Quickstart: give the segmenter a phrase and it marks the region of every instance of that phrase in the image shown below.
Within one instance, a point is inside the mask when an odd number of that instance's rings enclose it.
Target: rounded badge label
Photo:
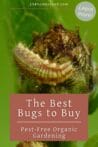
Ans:
[[[83,21],[88,21],[92,20],[95,16],[96,14],[96,8],[95,7],[91,2],[85,1],[86,2],[81,2],[77,5],[75,9],[75,13],[78,19],[82,20]]]

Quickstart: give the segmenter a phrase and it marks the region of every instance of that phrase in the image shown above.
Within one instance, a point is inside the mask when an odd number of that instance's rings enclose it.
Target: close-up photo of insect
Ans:
[[[23,83],[25,81],[25,77],[28,77],[32,82],[32,91],[30,92],[33,92],[33,82],[35,79],[38,88],[36,92],[60,93],[59,92],[63,93],[69,91],[73,93],[75,89],[76,94],[77,93],[88,93],[93,90],[94,85],[95,81],[94,80],[96,75],[95,72],[97,72],[97,67],[95,67],[95,65],[92,60],[92,55],[93,45],[84,43],[81,38],[78,30],[74,31],[68,30],[64,28],[61,24],[57,24],[50,28],[49,31],[43,34],[35,36],[34,40],[32,44],[29,49],[25,44],[24,44],[20,42],[16,47],[13,52],[14,52],[14,57],[17,65],[21,71],[21,79]],[[46,90],[42,91],[44,86],[46,86]]]
[[[98,0],[83,1],[77,0],[12,0],[1,0],[0,10],[0,58],[1,67],[0,65],[0,88],[1,99],[0,114],[0,135],[1,133],[0,147],[72,147],[98,147],[98,34],[97,30],[98,22],[98,17],[97,13],[98,5]],[[45,134],[44,131],[37,132],[36,128],[41,126],[43,131],[44,127],[48,135],[47,127],[50,128],[50,135],[53,130],[52,127],[59,127],[58,131],[53,133],[61,136],[61,137],[49,139],[38,138],[33,134],[35,133],[39,135],[41,133]],[[69,125],[69,128],[77,128],[77,132],[66,131],[60,132],[60,126],[66,130],[67,130]],[[56,112],[55,116],[49,115],[47,118],[47,112],[48,108],[52,112]],[[28,98],[32,99],[31,105],[27,105]],[[62,109],[66,110],[64,114],[66,115],[62,118]],[[33,101],[38,104],[38,107],[34,107]],[[21,127],[26,128],[24,132],[21,132]],[[50,103],[53,98],[53,107]],[[29,129],[33,127],[33,132]],[[70,99],[70,108],[68,103]]]

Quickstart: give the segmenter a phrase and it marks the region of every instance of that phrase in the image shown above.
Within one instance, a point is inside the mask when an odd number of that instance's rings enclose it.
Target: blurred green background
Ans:
[[[92,21],[86,22],[84,22],[77,19],[74,12],[76,4],[82,1],[80,0],[1,0],[0,3],[0,97],[0,147],[14,147],[16,146],[16,142],[10,140],[10,96],[12,93],[16,93],[18,88],[18,82],[17,80],[18,78],[15,66],[13,62],[13,55],[12,50],[19,41],[22,41],[30,45],[30,44],[32,40],[32,33],[35,32],[43,32],[47,31],[51,23],[59,23],[64,24],[65,28],[74,29],[77,27],[81,28],[80,29],[80,33],[83,40],[93,43],[95,46],[93,53],[93,60],[97,62],[98,62],[98,14]],[[98,147],[98,111],[97,109],[93,114],[89,115],[88,120],[89,120],[88,125],[88,136],[91,137],[96,134],[97,134],[93,139],[90,139],[89,143],[86,144],[85,147]],[[47,9],[48,8],[42,9],[29,9],[29,6],[30,2],[35,2],[33,1],[42,2],[67,2],[68,6],[60,8],[61,7],[54,7]],[[77,143],[77,147],[84,147],[85,142],[82,142],[78,141]],[[97,10],[98,8],[98,0],[90,0],[96,7]],[[62,144],[62,147],[76,147],[74,144],[70,145],[71,144],[65,144],[67,145]]]

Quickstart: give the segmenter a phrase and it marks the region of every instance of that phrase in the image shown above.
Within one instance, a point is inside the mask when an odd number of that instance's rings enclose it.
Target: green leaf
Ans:
[[[98,85],[96,85],[96,86],[92,92],[91,93],[89,97],[89,114],[91,114],[96,111],[96,110],[98,107]]]
[[[98,134],[95,135],[88,140],[85,144],[84,147],[98,147]]]
[[[77,146],[76,142],[72,142],[66,141],[68,142],[60,142],[60,147],[77,147]]]
[[[29,8],[30,2],[27,0],[18,0],[16,1],[12,1],[8,2],[11,4],[9,4],[10,8],[10,14],[12,25],[13,31],[15,36],[15,40],[16,42],[23,41],[29,44],[30,42],[31,44],[32,38],[32,32],[35,31],[41,33],[39,32],[44,32],[48,30],[48,27],[49,25],[52,21],[52,19],[55,23],[56,19],[55,15],[55,11],[56,10],[52,9],[49,11],[47,11],[47,8],[41,9],[41,7],[38,11],[36,8]],[[36,1],[39,2],[41,2],[39,1],[41,0]],[[43,0],[41,1],[42,2],[43,2]],[[48,3],[48,0],[47,1]]]
[[[48,147],[77,147],[77,146],[76,142],[66,141],[67,142],[64,141],[62,142],[50,142],[46,143],[48,144]]]

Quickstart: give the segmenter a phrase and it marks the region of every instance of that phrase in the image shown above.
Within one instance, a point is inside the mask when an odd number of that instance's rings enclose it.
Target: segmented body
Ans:
[[[38,78],[37,79],[43,83],[51,84],[56,85],[58,83],[64,82],[66,80],[73,76],[73,75],[75,71],[75,70],[71,62],[69,61],[68,61],[65,63],[60,65],[56,63],[51,63],[50,61],[42,59],[39,55],[36,54],[32,51],[31,51],[22,44],[20,42],[14,51],[14,54],[16,61],[20,67],[21,68],[25,71],[29,72],[30,76],[33,78],[34,76]]]
[[[84,87],[87,87],[87,89],[91,89],[93,84],[93,80],[92,78],[93,72],[91,56],[91,51],[89,47],[84,43],[82,42],[78,32],[70,31],[66,29],[61,25],[56,25],[47,32],[48,33],[43,34],[35,39],[32,47],[31,50],[21,43],[18,44],[14,50],[14,53],[15,59],[18,65],[23,71],[27,76],[28,74],[30,78],[34,78],[34,77],[43,84],[44,83],[45,84],[56,85],[60,83],[63,83],[67,81],[71,79],[72,83],[70,83],[70,86],[77,83],[79,84],[81,80],[84,84],[85,83]]]

